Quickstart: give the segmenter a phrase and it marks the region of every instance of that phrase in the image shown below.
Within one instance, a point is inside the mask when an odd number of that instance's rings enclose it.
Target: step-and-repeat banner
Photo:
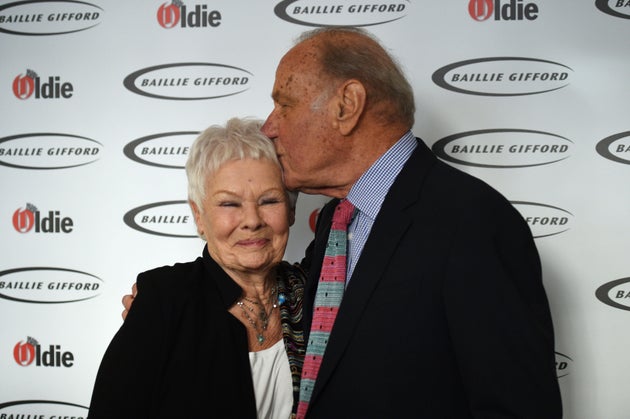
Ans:
[[[186,181],[183,168],[191,142],[202,129],[236,115],[265,118],[272,109],[271,92],[277,62],[301,32],[320,26],[351,25],[362,26],[380,38],[402,65],[414,86],[418,108],[414,133],[424,139],[441,159],[492,184],[512,202],[529,224],[539,248],[556,331],[556,361],[567,419],[630,418],[626,402],[630,385],[630,256],[630,80],[630,0],[300,0],[266,1],[244,0],[141,0],[28,0],[0,2],[0,418],[85,418],[96,372],[107,344],[121,323],[121,297],[128,293],[137,273],[153,267],[196,258],[202,249],[186,199]],[[301,195],[286,258],[297,262],[313,235],[312,227],[324,197]]]

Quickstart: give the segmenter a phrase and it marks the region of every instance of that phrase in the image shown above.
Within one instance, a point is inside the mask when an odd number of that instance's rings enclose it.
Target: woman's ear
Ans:
[[[198,234],[201,238],[205,240],[205,237],[201,220],[201,212],[197,205],[191,200],[188,200],[189,204],[193,213],[196,226]]]
[[[348,135],[354,130],[365,108],[366,102],[366,91],[364,86],[359,80],[351,79],[343,83],[338,89],[334,105],[335,119],[335,126],[342,135]]]
[[[295,208],[289,208],[288,215],[288,220],[289,226],[293,226],[293,225],[295,222],[296,216],[295,218],[296,213]]]

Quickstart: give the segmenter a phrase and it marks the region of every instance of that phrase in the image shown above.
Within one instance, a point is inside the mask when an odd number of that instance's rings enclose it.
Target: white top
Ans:
[[[277,419],[290,418],[293,401],[292,378],[290,370],[289,362],[284,345],[284,341],[281,339],[270,348],[256,352],[249,352],[249,356],[252,374],[254,390],[257,408],[257,415],[259,419]]]

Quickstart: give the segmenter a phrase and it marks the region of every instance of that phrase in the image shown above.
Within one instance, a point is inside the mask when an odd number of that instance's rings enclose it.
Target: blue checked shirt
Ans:
[[[347,198],[356,208],[354,217],[348,228],[348,253],[346,283],[350,280],[354,269],[369,235],[374,222],[381,208],[383,202],[391,186],[416,147],[418,143],[410,130],[399,140],[368,169],[351,188]]]

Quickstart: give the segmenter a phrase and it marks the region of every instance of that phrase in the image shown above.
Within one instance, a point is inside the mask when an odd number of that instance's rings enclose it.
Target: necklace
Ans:
[[[257,341],[261,346],[265,340],[264,334],[267,329],[270,318],[273,311],[278,305],[277,288],[273,286],[268,300],[267,300],[266,304],[261,301],[257,301],[246,297],[244,297],[236,303],[242,310],[246,319],[256,332]],[[258,315],[255,314],[255,308],[244,302],[246,301],[259,307]],[[268,305],[272,305],[267,313],[265,306]]]

